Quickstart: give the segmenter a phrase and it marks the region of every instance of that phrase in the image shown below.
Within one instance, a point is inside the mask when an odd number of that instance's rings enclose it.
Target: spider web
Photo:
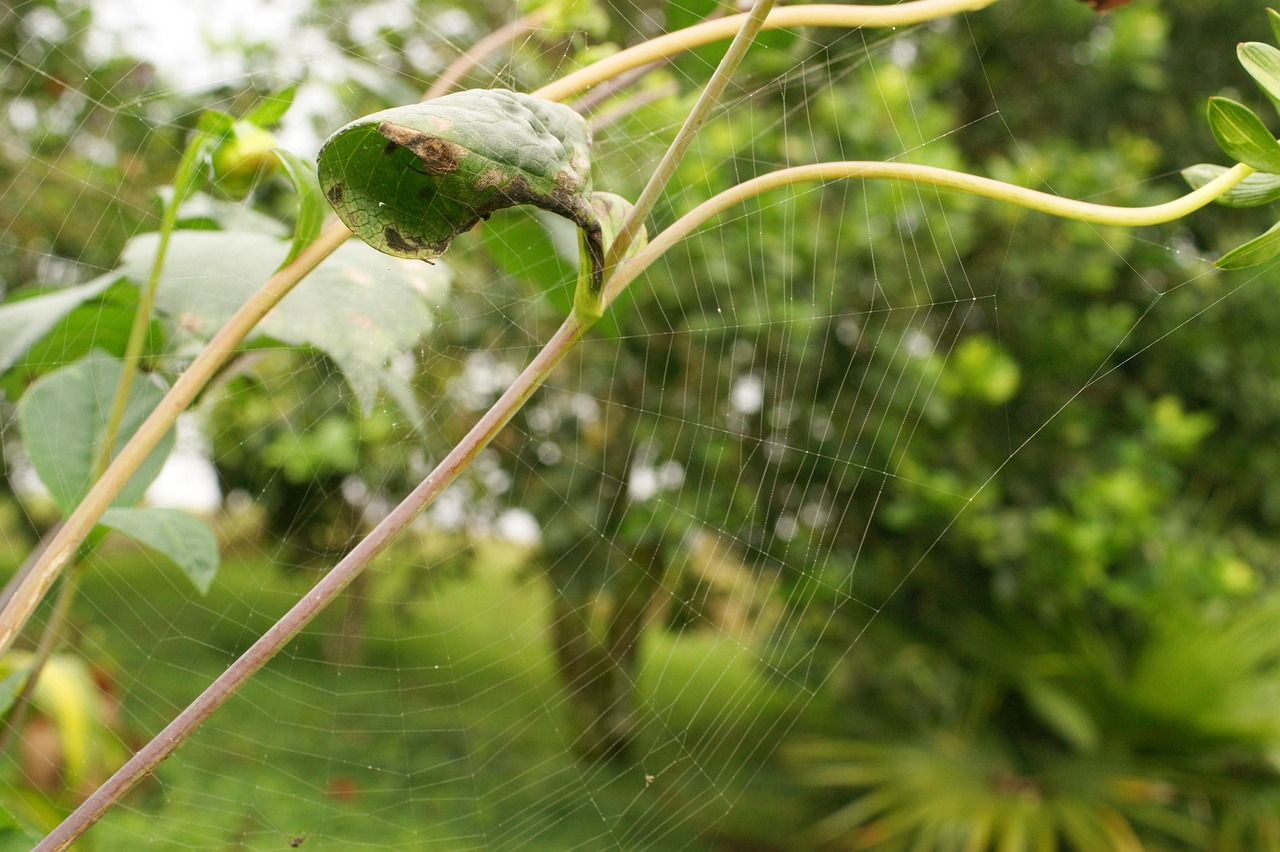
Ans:
[[[868,671],[910,669],[912,611],[945,611],[928,589],[982,548],[966,518],[1017,501],[1085,400],[1231,311],[1253,282],[1209,273],[1214,248],[1184,226],[1121,231],[1049,220],[921,186],[847,183],[778,190],[724,214],[663,257],[568,360],[470,471],[355,585],[87,835],[102,848],[783,849],[814,817],[784,759],[787,736],[833,714],[874,717],[876,696],[857,687]],[[163,559],[116,541],[91,559],[65,643],[95,671],[119,755],[138,746],[187,704],[336,560],[345,529],[367,527],[419,480],[538,350],[562,316],[545,294],[491,260],[481,231],[461,239],[445,260],[456,280],[421,347],[394,360],[419,386],[426,426],[417,433],[389,400],[362,417],[333,362],[314,353],[270,352],[203,400],[190,422],[176,496],[190,499],[203,457],[223,470],[216,522],[225,551],[218,582],[203,598]],[[3,145],[6,286],[77,283],[112,268],[123,238],[156,225],[152,186],[131,186],[126,158],[175,161],[195,112],[243,107],[247,81],[260,91],[303,80],[280,141],[305,156],[349,117],[416,96],[452,57],[480,38],[485,11],[387,0],[371,4],[223,4],[212,20],[128,4],[19,3],[1,14],[17,35],[5,62],[10,136]],[[1026,30],[1027,4],[1000,4],[1001,25],[960,19],[895,31],[805,32],[755,51],[679,171],[655,217],[663,225],[728,183],[792,164],[854,158],[1003,168],[1002,178],[1104,203],[1140,203],[1179,183],[1174,173],[1136,180],[1092,171],[1088,153],[1109,131],[1088,125],[1063,150],[1042,146],[1006,77],[986,79],[982,62]],[[689,106],[686,94],[715,58],[700,54],[592,106],[597,186],[633,198]],[[1082,306],[1106,301],[1108,329],[1069,358],[1013,361],[1064,302],[1038,298],[1065,287]],[[531,89],[558,72],[570,45],[528,34],[474,70],[467,84]],[[15,567],[30,544],[16,528],[48,524],[13,430],[4,426],[9,477],[22,496],[4,533]],[[12,798],[28,789],[32,764],[56,764],[38,727],[20,732],[5,782]],[[1075,42],[1044,42],[1088,70],[1109,60],[1115,24],[1098,18]],[[624,743],[600,741],[580,712],[610,662],[615,680],[601,707],[624,717]],[[1013,600],[1029,594],[1007,564],[988,581]],[[938,437],[950,429],[972,432],[972,459]],[[83,196],[97,220],[41,197]],[[947,102],[949,74],[968,75],[963,104]],[[490,236],[515,254],[553,257],[507,236]],[[1199,126],[1184,148],[1213,159]],[[342,451],[354,459],[334,472],[322,461]],[[1128,164],[1152,160],[1129,138]],[[264,208],[287,212],[287,199],[267,196]],[[640,23],[654,8],[623,8]],[[1064,455],[1089,454],[1087,438]]]

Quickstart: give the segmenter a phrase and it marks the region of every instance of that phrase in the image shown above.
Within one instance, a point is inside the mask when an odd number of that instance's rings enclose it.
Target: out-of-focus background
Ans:
[[[1176,224],[1132,230],[1073,223],[925,187],[848,182],[773,192],[724,215],[674,249],[638,282],[460,482],[249,686],[84,838],[83,849],[1082,849],[1280,849],[1280,444],[1280,310],[1273,269],[1220,273],[1212,260],[1272,224],[1269,210],[1206,209]],[[204,595],[162,554],[104,534],[80,564],[73,606],[30,709],[14,719],[14,679],[0,681],[9,708],[0,802],[27,831],[44,832],[254,640],[444,455],[554,330],[568,305],[576,250],[561,221],[513,210],[461,238],[437,266],[383,263],[358,252],[311,309],[354,318],[336,333],[290,336],[285,320],[245,347],[181,422],[174,451],[145,501],[200,514],[216,532],[222,564]],[[0,7],[0,309],[102,281],[33,343],[0,340],[0,570],[12,574],[60,516],[16,415],[24,397],[62,366],[123,352],[167,188],[203,111],[245,115],[271,93],[297,86],[291,108],[272,123],[278,144],[311,161],[326,135],[356,116],[415,100],[474,43],[534,12],[464,76],[463,85],[528,91],[618,48],[727,10],[712,0],[557,3],[305,0],[181,4],[132,0],[33,0]],[[1258,0],[1139,0],[1102,16],[1075,0],[1003,0],[987,10],[910,28],[770,34],[754,48],[652,217],[660,228],[718,190],[776,167],[843,158],[942,165],[1095,202],[1146,206],[1183,193],[1182,167],[1223,160],[1204,120],[1207,97],[1226,94],[1276,118],[1235,57],[1237,42],[1275,39]],[[210,331],[198,297],[246,283],[239,247],[291,232],[295,195],[282,176],[262,175],[251,190],[211,181],[185,204],[143,363],[155,383],[171,382]],[[633,199],[720,55],[722,42],[579,101],[595,132],[594,185]],[[0,673],[20,672],[50,615],[43,608]]]

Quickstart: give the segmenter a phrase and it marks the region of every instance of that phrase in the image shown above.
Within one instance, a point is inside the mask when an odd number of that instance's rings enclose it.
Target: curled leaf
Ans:
[[[385,110],[352,122],[331,135],[320,152],[318,169],[321,188],[343,222],[370,245],[392,256],[430,260],[442,254],[454,238],[498,210],[528,203],[572,220],[582,231],[592,259],[593,274],[599,279],[603,264],[603,244],[599,223],[591,205],[590,136],[585,120],[566,106],[506,90],[468,90],[421,103]]]

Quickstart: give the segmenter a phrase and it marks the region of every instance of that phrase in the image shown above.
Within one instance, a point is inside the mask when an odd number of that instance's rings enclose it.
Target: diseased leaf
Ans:
[[[1280,101],[1280,51],[1270,45],[1257,42],[1239,44],[1237,51],[1239,60],[1245,69],[1274,101]]]
[[[1242,104],[1226,98],[1214,97],[1209,100],[1208,115],[1211,131],[1222,150],[1235,160],[1265,172],[1280,173],[1280,145],[1254,112]]]
[[[408,410],[400,379],[388,364],[392,354],[412,348],[431,327],[431,305],[448,291],[452,275],[447,266],[414,264],[390,258],[351,240],[336,251],[279,303],[254,330],[250,340],[273,339],[287,344],[312,347],[330,356],[344,373],[365,412],[370,409],[379,390],[385,390],[421,428],[420,414]],[[156,308],[201,342],[208,339],[277,267],[289,248],[285,242],[260,234],[223,231],[181,231],[174,233],[158,287]],[[121,271],[138,280],[144,279],[155,248],[156,234],[145,234],[129,242],[123,254]]]
[[[320,233],[327,207],[314,170],[309,163],[290,151],[277,147],[274,151],[294,188],[295,194],[295,226],[290,249],[282,264],[287,264]]]
[[[1242,208],[1259,206],[1280,199],[1280,175],[1263,172],[1255,172],[1247,177],[1222,196],[1216,199],[1216,203],[1229,207]],[[1183,170],[1182,176],[1193,189],[1197,189],[1217,178],[1229,169],[1215,164],[1199,164]]]
[[[183,571],[202,595],[207,593],[216,575],[219,564],[219,551],[216,536],[206,523],[192,514],[175,509],[163,508],[128,508],[118,507],[106,510],[99,522],[168,557]]]
[[[442,254],[453,238],[498,210],[527,203],[572,220],[585,233],[597,279],[601,274],[603,255],[599,226],[591,207],[590,134],[584,119],[566,106],[506,90],[467,90],[425,102],[382,111],[352,122],[329,137],[319,155],[319,179],[323,191],[343,222],[370,245],[392,256],[430,260]]]
[[[1280,223],[1278,223],[1263,234],[1228,252],[1215,263],[1217,267],[1223,269],[1241,269],[1259,265],[1280,254]]]
[[[81,304],[103,293],[120,276],[110,273],[80,285],[57,290],[47,294],[13,302],[0,306],[0,374],[9,369],[29,347],[45,335],[64,317]]]
[[[62,512],[69,513],[81,501],[95,479],[94,466],[102,443],[108,416],[122,367],[121,362],[97,352],[90,356],[47,375],[36,382],[20,400],[17,415],[22,444],[40,478]],[[111,455],[115,456],[165,394],[154,377],[139,373],[135,378]],[[160,470],[175,441],[171,430],[150,454],[114,501],[114,505],[129,505],[139,501]]]

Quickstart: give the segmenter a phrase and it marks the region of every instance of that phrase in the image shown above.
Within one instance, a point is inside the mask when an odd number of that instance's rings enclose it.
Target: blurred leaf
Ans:
[[[7,714],[26,682],[30,670],[30,666],[21,666],[8,673],[0,681],[0,716]]]
[[[49,332],[58,322],[75,308],[105,291],[120,276],[110,273],[78,286],[61,289],[47,294],[0,305],[0,373],[8,370],[29,347]]]
[[[1273,37],[1280,44],[1280,13],[1271,7],[1266,10],[1267,17],[1272,31]]]
[[[1280,100],[1280,51],[1270,45],[1257,42],[1248,42],[1239,45],[1237,51],[1239,60],[1244,68],[1273,100]]]
[[[1226,98],[1214,97],[1209,100],[1208,115],[1211,131],[1222,150],[1234,159],[1265,172],[1280,173],[1280,145],[1254,112],[1242,104]]]
[[[117,508],[108,509],[99,521],[102,525],[111,528],[168,557],[181,568],[202,595],[207,593],[216,575],[219,563],[218,542],[212,530],[203,520],[187,512],[168,508]]]
[[[452,276],[446,265],[412,264],[386,257],[364,245],[350,241],[344,244],[292,291],[259,324],[249,339],[269,338],[288,344],[314,347],[332,358],[345,375],[364,410],[369,411],[380,388],[394,397],[403,399],[403,381],[389,364],[392,355],[412,348],[431,327],[432,302],[446,293]],[[225,231],[181,231],[174,233],[157,292],[157,308],[198,339],[207,340],[279,265],[289,248],[282,242],[265,235]],[[144,276],[158,236],[149,233],[130,242],[122,257],[122,271],[134,279]],[[421,429],[421,415],[405,410]]]
[[[318,236],[328,209],[313,166],[296,154],[277,147],[274,151],[295,190],[295,223],[292,243],[282,265],[286,264]]]
[[[201,133],[213,136],[220,136],[229,133],[235,122],[235,118],[229,114],[221,111],[206,109],[199,117],[197,121],[197,130]]]
[[[1255,172],[1247,177],[1222,196],[1215,202],[1230,207],[1244,208],[1259,206],[1280,199],[1280,175],[1263,172]],[[1183,177],[1193,189],[1197,189],[1215,179],[1227,171],[1227,167],[1211,164],[1199,164],[1182,170]]]
[[[67,789],[77,789],[93,776],[104,771],[104,754],[114,743],[100,714],[101,705],[92,674],[84,660],[69,654],[53,654],[45,662],[32,694],[32,706],[51,721],[57,734],[60,753],[62,778]],[[7,674],[16,671],[29,669],[32,656],[29,652],[14,651],[7,654],[0,662],[0,670]]]
[[[262,100],[256,107],[244,116],[243,120],[262,127],[270,127],[278,124],[291,106],[297,93],[297,86],[293,85],[277,91],[266,96]]]
[[[18,423],[22,444],[40,478],[63,513],[71,512],[88,491],[95,478],[95,463],[121,369],[121,361],[96,352],[82,360],[42,377],[21,399],[18,406]],[[133,382],[127,406],[111,455],[115,456],[165,394],[155,377],[139,373]],[[139,501],[160,470],[175,441],[171,430],[120,492],[113,505],[129,505]]]
[[[495,211],[527,203],[572,220],[587,234],[597,275],[603,262],[599,226],[591,207],[590,132],[583,118],[566,106],[506,90],[468,90],[425,102],[378,112],[345,125],[327,140],[319,155],[319,179],[326,196],[345,224],[370,245],[392,256],[430,260],[444,253],[452,239]]]
[[[1086,710],[1066,691],[1039,680],[1030,680],[1022,684],[1022,692],[1031,707],[1044,723],[1078,751],[1091,752],[1098,746],[1099,734],[1096,723]]]
[[[1280,254],[1280,223],[1278,223],[1263,234],[1226,253],[1215,264],[1219,269],[1240,269],[1259,265]]]

